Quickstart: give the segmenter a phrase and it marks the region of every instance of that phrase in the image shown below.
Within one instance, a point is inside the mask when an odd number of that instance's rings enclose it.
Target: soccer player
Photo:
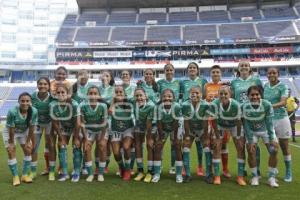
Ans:
[[[58,181],[66,181],[69,177],[68,173],[67,160],[67,146],[72,135],[73,135],[73,158],[74,172],[72,176],[72,182],[78,182],[80,177],[80,170],[82,159],[82,152],[80,148],[80,140],[79,135],[80,123],[80,119],[78,116],[78,105],[76,101],[72,100],[70,101],[68,97],[68,90],[65,86],[61,85],[57,87],[56,92],[57,101],[50,102],[50,116],[51,116],[54,133],[56,133],[58,137],[58,142],[59,152],[58,154],[60,166],[62,169],[62,174]],[[54,182],[55,176],[54,172],[55,168],[55,157],[50,163],[50,167],[49,180]],[[55,146],[55,141],[51,145]]]
[[[54,78],[56,78],[50,82],[50,92],[51,94],[55,99],[57,87],[61,85],[63,85],[67,88],[68,92],[68,98],[71,98],[72,94],[72,87],[71,83],[67,80],[68,72],[66,68],[62,66],[60,66],[55,70],[55,74]]]
[[[141,80],[137,82],[137,86],[143,88],[146,93],[148,99],[152,101],[153,103],[157,103],[159,101],[158,94],[158,86],[155,80],[155,73],[153,69],[149,69],[149,68],[144,70],[144,80]]]
[[[292,141],[295,142],[296,142],[295,135],[296,131],[295,127],[296,121],[296,116],[295,114],[296,112],[299,108],[299,100],[295,97],[291,96],[291,89],[289,89],[289,93],[286,105],[287,110],[291,126],[292,132]]]
[[[285,166],[286,168],[284,182],[292,182],[291,157],[291,153],[289,147],[289,139],[291,135],[291,128],[289,119],[286,108],[286,101],[288,97],[288,87],[278,79],[279,75],[279,68],[272,67],[269,68],[267,73],[269,82],[265,85],[264,90],[264,99],[265,99],[271,102],[274,110],[274,115],[273,119],[275,131],[284,157]]]
[[[245,163],[240,161],[245,161],[245,153],[244,155],[245,149],[245,141],[244,137],[241,133],[241,112],[239,103],[235,100],[231,98],[231,91],[229,86],[224,85],[220,87],[219,94],[219,98],[215,99],[211,104],[211,111],[213,118],[213,127],[212,125],[214,136],[214,145],[213,162],[215,178],[214,179],[214,184],[221,184],[221,181],[219,169],[221,153],[222,140],[226,133],[232,135],[234,143],[236,148],[238,161],[238,172],[237,181],[239,185],[243,186],[247,185],[244,179],[244,173]]]
[[[248,100],[247,91],[249,87],[254,86],[262,86],[262,83],[259,77],[252,75],[253,73],[249,62],[245,61],[241,61],[238,65],[237,74],[236,73],[237,78],[231,81],[231,83],[232,97],[241,104],[247,101]],[[260,175],[260,169],[259,171],[260,161],[260,149],[258,145],[256,150],[257,156],[257,161],[258,175]],[[246,162],[242,160],[238,160],[241,164],[239,165],[242,166],[242,162]],[[246,172],[245,170],[245,174],[246,176]]]
[[[133,105],[127,100],[125,92],[124,87],[120,85],[115,86],[114,97],[111,105],[109,109],[109,113],[111,116],[111,131],[110,133],[112,148],[115,159],[119,166],[120,174],[125,181],[130,181],[131,177],[131,170],[130,166],[131,160],[131,148],[133,141],[133,133],[134,121],[133,114],[134,110],[133,109]],[[121,149],[123,147],[125,163],[123,163]]]
[[[183,148],[183,162],[186,174],[184,177],[184,182],[190,182],[191,178],[190,163],[190,150],[192,145],[195,138],[199,138],[199,141],[203,143],[206,160],[206,170],[211,170],[211,155],[209,145],[206,143],[208,135],[208,115],[207,111],[209,110],[209,105],[206,101],[202,100],[202,88],[198,86],[191,86],[190,91],[189,100],[183,102],[182,107],[182,112],[184,119],[184,125]],[[210,175],[210,172],[205,173]]]
[[[45,171],[48,175],[49,169],[49,148],[48,148],[50,140],[51,123],[51,119],[49,111],[49,105],[52,100],[52,98],[49,92],[50,88],[50,82],[48,78],[46,77],[42,77],[38,79],[37,84],[38,92],[34,92],[31,96],[32,96],[32,106],[36,108],[38,112],[38,122],[37,129],[35,133],[35,146],[33,149],[32,155],[31,170],[31,177],[33,180],[36,176],[37,169],[38,153],[40,143],[42,136],[43,132],[45,136],[45,150],[44,155],[46,166]]]
[[[252,174],[251,185],[255,186],[259,185],[259,176],[257,171],[256,152],[259,138],[261,138],[265,144],[269,153],[269,161],[268,163],[269,169],[268,178],[269,176],[268,182],[271,187],[279,187],[278,183],[276,181],[277,167],[277,158],[278,144],[276,135],[274,130],[273,121],[273,117],[274,113],[272,105],[269,101],[262,99],[263,95],[263,90],[261,86],[252,86],[248,89],[247,93],[249,101],[244,102],[241,106],[246,139],[248,155],[248,161]]]
[[[145,90],[139,87],[135,91],[135,113],[134,111],[135,116],[135,120],[136,124],[134,130],[135,146],[136,152],[137,164],[138,174],[134,180],[137,181],[141,181],[144,177],[143,154],[143,150],[142,146],[144,142],[146,135],[147,141],[147,156],[148,164],[151,163],[148,167],[148,175],[152,176],[151,174],[153,170],[153,158],[154,140],[154,136],[155,132],[152,132],[152,122],[154,117],[154,113],[155,105],[152,101],[147,98]],[[152,177],[146,177],[150,180],[146,180],[145,182],[150,182]]]
[[[161,167],[162,157],[163,148],[165,143],[169,136],[172,144],[174,145],[176,159],[175,163],[176,169],[176,183],[183,183],[182,170],[183,164],[182,160],[181,143],[181,138],[182,136],[178,129],[179,125],[179,121],[181,117],[181,108],[179,104],[175,101],[176,97],[172,89],[165,89],[162,93],[161,98],[161,102],[159,102],[157,109],[157,117],[158,137],[156,140],[155,148],[154,163],[154,175],[151,182],[156,183],[160,180]]]
[[[162,92],[166,89],[171,89],[174,93],[175,97],[174,101],[179,102],[180,96],[180,92],[181,84],[179,80],[177,80],[174,78],[175,70],[174,66],[171,64],[166,64],[164,67],[165,78],[160,80],[157,82],[158,88],[158,92],[161,96],[162,94]],[[174,144],[171,143],[171,167],[169,171],[170,174],[175,174],[175,165],[176,155],[175,148]],[[182,129],[182,124],[181,125],[180,123],[179,128]]]
[[[107,121],[108,113],[107,105],[101,101],[100,96],[99,88],[95,86],[91,86],[88,90],[88,101],[83,102],[79,105],[81,120],[81,125],[83,130],[85,157],[86,158],[85,165],[87,169],[88,175],[86,182],[92,182],[94,178],[92,167],[92,147],[95,141],[98,147],[97,150],[97,155],[99,155],[99,167],[97,180],[103,183],[104,179],[104,171],[106,164],[107,156],[107,152],[108,130],[107,132],[108,125]]]
[[[16,140],[19,143],[24,153],[23,163],[23,167],[21,181],[27,183],[31,183],[33,179],[29,176],[30,168],[32,148],[35,144],[34,140],[32,140],[34,137],[34,132],[36,127],[38,123],[38,114],[36,109],[31,106],[31,95],[27,93],[23,93],[19,96],[18,101],[19,105],[16,106],[10,109],[7,115],[6,127],[3,132],[3,138],[4,144],[8,154],[8,165],[11,172],[13,176],[13,185],[16,186],[20,185],[20,181],[18,173],[18,169],[16,155]]]
[[[190,96],[190,89],[195,86],[197,86],[201,88],[201,94],[203,94],[205,85],[207,82],[207,80],[203,78],[200,78],[199,75],[200,72],[198,64],[194,62],[191,62],[187,67],[188,77],[189,75],[189,77],[181,82],[181,90],[183,94],[183,102],[189,100]],[[204,176],[204,174],[202,164],[202,158],[203,150],[202,145],[200,140],[196,136],[195,140],[197,152],[198,160],[197,175],[200,176]]]

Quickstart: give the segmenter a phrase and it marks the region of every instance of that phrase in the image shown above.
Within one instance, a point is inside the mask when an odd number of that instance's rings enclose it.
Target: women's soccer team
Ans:
[[[121,84],[116,84],[111,71],[102,71],[100,85],[90,84],[87,70],[79,70],[77,82],[72,85],[67,79],[67,69],[59,66],[55,72],[55,79],[51,81],[45,76],[37,80],[37,91],[32,94],[22,93],[18,99],[18,105],[8,111],[3,137],[8,156],[8,165],[13,177],[13,185],[18,186],[21,182],[30,183],[37,177],[37,168],[38,154],[42,138],[45,137],[44,156],[46,167],[42,174],[48,176],[49,181],[65,181],[69,179],[77,183],[84,174],[87,182],[92,182],[95,178],[100,182],[104,181],[112,154],[119,168],[117,173],[124,181],[130,181],[134,173],[134,164],[137,164],[137,173],[133,180],[156,183],[161,179],[162,161],[165,157],[164,148],[166,141],[170,138],[171,150],[171,167],[169,173],[175,175],[176,183],[188,182],[192,180],[190,151],[194,141],[197,149],[197,176],[204,176],[207,183],[221,185],[221,177],[230,178],[227,144],[231,136],[236,149],[237,161],[237,183],[241,186],[247,185],[245,163],[247,150],[248,165],[251,172],[250,185],[257,186],[260,180],[260,157],[259,138],[265,144],[268,154],[268,184],[272,187],[278,187],[277,153],[280,146],[284,157],[285,169],[284,182],[292,182],[291,155],[288,144],[291,133],[291,127],[285,106],[289,88],[279,80],[279,69],[274,67],[269,68],[267,73],[268,81],[264,86],[258,77],[253,74],[249,62],[241,61],[238,66],[236,78],[230,82],[222,81],[222,68],[217,65],[211,66],[211,83],[202,77],[197,63],[192,62],[187,67],[188,78],[178,80],[174,78],[175,68],[171,63],[164,66],[165,78],[156,82],[154,69],[144,69],[144,78],[133,84],[131,71],[123,70],[121,74]],[[16,145],[17,141],[24,153],[21,180],[19,176],[16,155]],[[69,175],[68,158],[68,147],[72,142],[73,172]],[[146,147],[147,171],[144,166],[144,144]],[[204,155],[204,165],[202,165],[202,155]],[[60,176],[56,178],[56,170]],[[93,171],[93,157],[95,163]]]

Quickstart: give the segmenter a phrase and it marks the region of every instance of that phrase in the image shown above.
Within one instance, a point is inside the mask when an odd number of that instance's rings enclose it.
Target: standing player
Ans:
[[[284,181],[288,182],[292,181],[291,158],[291,154],[289,148],[289,139],[291,135],[291,128],[290,123],[287,112],[285,107],[286,105],[286,101],[288,97],[288,86],[278,80],[279,74],[279,69],[274,67],[268,69],[268,76],[269,82],[265,85],[264,90],[264,99],[265,99],[271,102],[274,110],[274,115],[273,119],[275,131],[283,154],[286,170]]]
[[[13,185],[16,186],[20,185],[20,181],[18,173],[18,169],[16,155],[16,149],[15,145],[17,140],[24,153],[23,165],[22,176],[21,181],[27,183],[31,183],[33,179],[29,176],[30,170],[31,156],[32,150],[32,146],[35,145],[33,138],[34,138],[34,132],[38,122],[37,118],[38,116],[37,110],[31,106],[31,95],[27,93],[23,93],[19,96],[18,101],[19,105],[15,106],[14,108],[10,109],[7,115],[6,127],[3,132],[3,139],[8,155],[8,165],[10,169],[13,176]]]
[[[100,101],[100,93],[98,87],[92,85],[88,90],[88,96],[89,100],[81,103],[79,106],[81,118],[81,125],[83,128],[83,132],[85,147],[85,153],[86,161],[85,165],[87,169],[88,175],[86,182],[92,182],[94,178],[92,167],[92,153],[91,155],[93,143],[96,142],[97,146],[98,146],[97,151],[98,149],[97,155],[99,155],[99,168],[98,181],[103,182],[104,180],[104,170],[106,165],[108,133],[107,130],[108,125],[107,122],[108,113],[107,112],[107,105]]]
[[[248,100],[247,91],[249,87],[254,86],[262,86],[262,82],[261,81],[257,76],[253,76],[252,73],[253,73],[249,62],[245,61],[241,61],[238,65],[237,74],[237,78],[232,81],[231,84],[232,94],[233,98],[241,104],[247,101]],[[257,159],[258,175],[260,175],[260,172],[259,168],[260,164],[260,149],[258,145],[256,151],[257,155]],[[240,164],[240,166],[242,166],[242,162],[245,163],[245,161],[241,160],[239,160]],[[246,175],[246,170],[245,173]]]
[[[240,106],[238,102],[231,98],[231,91],[229,86],[222,86],[219,91],[219,98],[214,100],[211,104],[211,109],[213,116],[213,126],[212,126],[215,139],[214,140],[214,154],[213,163],[215,175],[214,184],[221,184],[221,181],[219,169],[221,153],[221,147],[222,141],[226,134],[231,134],[236,148],[238,160],[245,160],[244,154],[245,150],[245,145],[244,137],[241,133],[241,115]],[[237,181],[239,185],[243,186],[247,185],[244,179],[244,162],[238,162],[238,172]]]
[[[187,70],[189,78],[182,81],[181,84],[181,90],[183,94],[183,102],[189,100],[190,96],[190,89],[195,86],[197,86],[201,88],[201,94],[203,94],[205,85],[207,82],[207,80],[203,78],[200,78],[199,75],[200,72],[199,67],[196,62],[192,62],[187,66]],[[200,140],[201,139],[196,137],[195,140],[197,152],[198,160],[197,174],[198,176],[202,176],[204,175],[203,171],[202,162],[202,158],[203,150],[202,145]]]
[[[36,176],[37,167],[38,155],[38,151],[42,136],[43,132],[45,135],[45,149],[48,149],[47,150],[44,155],[44,156],[46,163],[46,167],[47,171],[49,170],[49,166],[48,147],[50,142],[51,120],[49,110],[49,105],[52,100],[52,98],[49,92],[50,88],[50,82],[48,78],[46,77],[41,77],[37,82],[37,84],[38,92],[34,92],[32,95],[32,106],[36,108],[38,112],[38,122],[37,129],[35,133],[35,146],[33,149],[32,155],[31,170],[31,177],[33,180]]]
[[[184,126],[183,149],[183,162],[186,173],[186,175],[183,180],[188,183],[191,179],[190,162],[190,150],[192,145],[195,138],[199,138],[199,141],[202,142],[204,147],[206,160],[206,171],[210,170],[211,166],[211,154],[209,150],[209,145],[204,142],[208,141],[207,136],[208,138],[208,115],[207,111],[209,110],[209,105],[206,101],[202,100],[202,89],[198,86],[192,86],[190,89],[190,98],[182,104],[182,112],[184,119]],[[207,174],[211,174],[208,171]]]
[[[243,122],[245,131],[245,135],[247,144],[248,158],[249,166],[251,170],[252,174],[251,185],[255,186],[259,185],[259,177],[257,169],[256,154],[256,147],[258,143],[259,138],[261,138],[265,144],[269,153],[269,159],[268,163],[269,169],[268,180],[270,187],[279,187],[278,183],[276,181],[277,167],[277,158],[278,144],[276,135],[274,131],[273,120],[272,120],[274,112],[271,104],[269,101],[262,99],[263,95],[263,91],[262,87],[258,86],[252,86],[248,89],[247,93],[249,100],[242,104],[242,108]]]
[[[124,87],[119,85],[115,87],[114,98],[109,110],[109,114],[111,115],[111,130],[110,134],[112,146],[113,153],[116,161],[117,161],[121,173],[120,174],[125,181],[129,181],[131,178],[131,172],[130,168],[131,158],[131,148],[133,141],[133,131],[134,123],[133,112],[134,112],[132,104],[127,100],[125,92]],[[121,147],[123,149],[124,153],[125,165],[122,159]]]
[[[291,126],[292,132],[292,141],[295,142],[296,142],[295,135],[296,131],[295,127],[296,121],[296,113],[299,108],[299,100],[291,95],[291,89],[289,89],[289,93],[286,106]]]
[[[73,135],[73,158],[74,172],[72,178],[72,182],[78,182],[80,177],[80,169],[82,160],[82,156],[80,146],[79,132],[80,126],[80,119],[78,116],[78,104],[74,101],[68,99],[68,89],[64,86],[58,86],[56,90],[57,101],[50,102],[50,115],[52,120],[53,130],[57,134],[58,138],[58,142],[59,152],[58,154],[60,166],[62,169],[62,174],[58,181],[66,181],[69,177],[68,173],[67,160],[67,146],[72,135]],[[54,182],[55,178],[54,170],[55,168],[55,159],[50,161],[50,167],[49,180]],[[56,144],[54,140],[52,145]]]
[[[162,93],[161,98],[161,102],[159,102],[157,109],[157,117],[158,137],[156,141],[155,147],[154,164],[154,174],[152,182],[157,183],[160,179],[162,155],[164,145],[169,136],[171,141],[175,148],[175,153],[176,159],[175,163],[176,169],[176,183],[183,183],[182,170],[183,164],[182,160],[181,143],[181,133],[178,132],[179,125],[179,121],[181,117],[181,109],[179,104],[175,100],[175,95],[172,89],[165,89]]]
[[[152,101],[147,99],[146,92],[141,88],[137,88],[135,91],[135,110],[134,115],[135,113],[135,119],[136,123],[134,131],[135,145],[137,162],[138,174],[134,181],[140,181],[144,178],[143,153],[143,149],[142,147],[145,140],[145,135],[147,139],[147,157],[148,163],[153,162],[154,137],[152,130],[152,122],[154,117],[154,113],[155,105]],[[148,166],[149,172],[150,176],[152,172],[152,166]],[[150,182],[146,180],[145,182]],[[151,182],[151,176],[150,179]]]
[[[174,101],[179,102],[180,96],[180,86],[181,84],[179,80],[177,80],[174,78],[175,70],[174,66],[171,64],[166,64],[164,67],[165,79],[162,79],[157,82],[158,87],[158,91],[161,96],[162,94],[162,92],[166,89],[171,89],[174,93],[175,97]],[[171,167],[169,171],[170,174],[175,174],[175,163],[176,157],[175,146],[176,145],[171,143]],[[179,124],[180,132],[182,128],[182,126],[183,125]]]
[[[66,87],[68,91],[68,97],[69,99],[72,95],[72,87],[71,83],[67,80],[68,72],[66,68],[62,66],[59,66],[55,71],[55,77],[54,75],[55,80],[52,80],[50,84],[50,92],[51,94],[55,99],[57,87],[62,85]]]

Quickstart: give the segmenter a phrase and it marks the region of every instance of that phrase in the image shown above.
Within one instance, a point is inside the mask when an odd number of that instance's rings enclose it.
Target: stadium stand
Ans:
[[[10,109],[15,106],[17,105],[18,101],[4,101],[4,102],[0,108],[0,117],[3,117],[7,115],[7,113],[9,110]]]
[[[216,26],[214,25],[188,25],[183,28],[183,39],[186,40],[194,40],[201,41],[213,39],[217,39],[217,35]]]
[[[111,38],[112,41],[124,40],[127,41],[142,41],[144,40],[145,28],[146,27],[115,27],[113,30]]]
[[[293,9],[294,8],[286,7],[277,7],[275,8],[266,8],[262,10],[265,18],[295,18],[297,17]]]
[[[255,38],[257,37],[252,23],[247,23],[243,24],[223,24],[219,26],[220,36],[220,38]]]
[[[228,22],[229,20],[228,16],[228,12],[223,10],[217,10],[215,11],[205,11],[199,12],[199,16],[201,21],[204,22]]]
[[[136,18],[137,14],[135,13],[129,13],[125,12],[127,13],[118,12],[115,12],[111,13],[111,14],[109,18],[108,24],[111,25],[122,25],[135,24],[136,22]]]
[[[169,22],[170,24],[174,24],[181,23],[179,24],[186,23],[196,23],[197,21],[197,13],[195,12],[173,12],[169,14]]]
[[[254,9],[239,9],[237,10],[232,10],[230,11],[231,15],[231,20],[233,21],[237,20],[238,21],[242,21],[240,20],[244,17],[252,17],[253,20],[259,20],[261,19],[261,15],[259,11],[260,10]]]
[[[35,90],[36,92],[36,87],[30,86],[26,87],[13,87],[7,99],[8,100],[17,100],[19,95],[24,92],[28,92],[30,94],[34,92]]]
[[[177,40],[181,40],[180,33],[180,26],[152,26],[154,27],[149,27],[148,30],[147,40],[152,41],[160,41]]]
[[[289,36],[296,35],[296,32],[291,22],[292,21],[279,21],[275,22],[261,22],[256,24],[257,29],[260,37],[264,37],[281,36]]]
[[[90,13],[86,12],[88,13],[82,13],[79,17],[77,22],[77,26],[85,26],[87,22],[96,22],[96,26],[103,25],[105,24],[107,15],[106,13]]]
[[[167,14],[165,13],[140,13],[139,16],[139,24],[146,24],[147,21],[152,20],[156,20],[158,24],[166,24]]]
[[[78,29],[75,39],[75,41],[81,41],[89,43],[89,42],[93,42],[108,41],[108,39],[110,28],[108,27],[83,27]]]
[[[59,31],[58,36],[57,34],[56,42],[63,42],[61,43],[68,42],[72,42],[73,40],[74,35],[76,30],[75,27],[62,27]]]
[[[70,14],[66,16],[63,22],[62,26],[76,26],[76,22],[78,15]]]

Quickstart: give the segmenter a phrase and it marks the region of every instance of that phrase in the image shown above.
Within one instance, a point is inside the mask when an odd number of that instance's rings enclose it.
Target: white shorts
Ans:
[[[265,131],[261,132],[254,132],[253,135],[253,139],[252,137],[253,142],[251,142],[257,144],[259,140],[259,138],[262,138],[263,142],[266,144],[270,143],[270,141],[268,133]],[[274,140],[272,141],[278,142],[277,138],[278,137],[274,136]],[[250,142],[246,139],[247,144],[250,144]]]
[[[273,120],[275,132],[277,137],[280,139],[289,139],[291,136],[292,131],[291,128],[290,122],[288,116],[285,117],[285,118],[277,120]]]
[[[98,132],[94,132],[89,130],[87,130],[87,137],[88,141],[92,142],[97,141],[101,139],[102,131],[102,130]],[[108,140],[109,136],[107,130],[104,135],[104,139]]]
[[[146,130],[141,130],[141,128],[137,126],[134,127],[134,132],[137,133],[141,133],[146,134]],[[157,126],[152,126],[151,134],[152,132],[152,134],[156,134],[157,132]]]
[[[16,140],[20,145],[24,145],[26,142],[26,141],[28,134],[29,129],[28,128],[25,132],[21,133],[15,133],[14,138],[14,142],[16,146]],[[9,145],[9,135],[8,128],[4,128],[2,136],[3,136],[3,141],[6,149]]]
[[[110,131],[110,136],[111,142],[119,142],[121,141],[126,137],[134,138],[133,133],[133,128],[129,128],[122,132],[114,131]]]
[[[50,135],[52,125],[51,122],[49,124],[43,125],[37,125],[37,127],[35,133],[36,134],[42,134],[44,129],[44,132],[46,135]]]

